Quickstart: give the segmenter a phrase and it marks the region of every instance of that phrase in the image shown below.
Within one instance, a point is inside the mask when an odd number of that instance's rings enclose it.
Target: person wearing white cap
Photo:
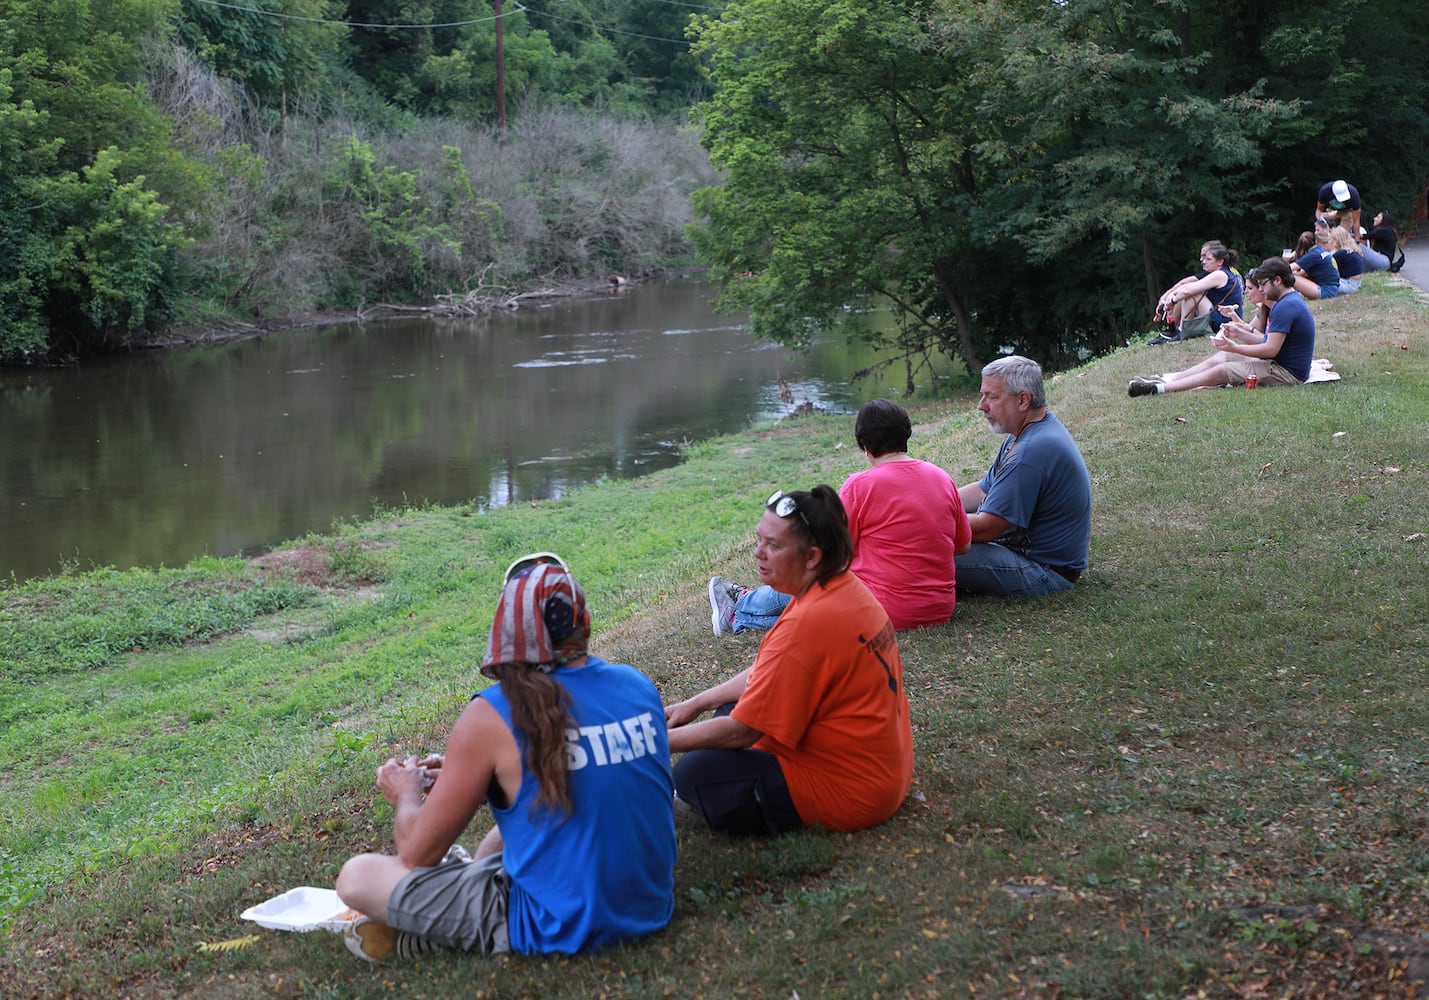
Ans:
[[[1325,183],[1319,190],[1316,211],[1317,216],[1329,216],[1333,223],[1343,226],[1352,234],[1358,234],[1360,230],[1361,202],[1360,194],[1354,186],[1343,179]]]

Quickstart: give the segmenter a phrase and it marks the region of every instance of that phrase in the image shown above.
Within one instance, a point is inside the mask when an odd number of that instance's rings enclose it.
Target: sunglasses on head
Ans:
[[[568,567],[558,555],[550,552],[540,552],[524,556],[511,563],[506,570],[503,579],[503,588],[516,575],[522,571],[533,566],[545,564],[559,566],[567,575],[571,575]]]
[[[780,518],[787,518],[796,513],[805,524],[809,526],[808,518],[800,508],[797,501],[792,495],[786,494],[781,490],[776,490],[765,503],[766,509],[772,509]]]

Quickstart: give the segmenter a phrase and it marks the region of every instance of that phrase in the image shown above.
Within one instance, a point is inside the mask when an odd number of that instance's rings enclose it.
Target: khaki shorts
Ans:
[[[1253,373],[1258,377],[1258,387],[1265,387],[1273,385],[1299,385],[1304,383],[1287,370],[1272,360],[1251,358],[1240,355],[1226,355],[1225,365],[1230,380],[1227,385],[1243,385],[1246,378]]]
[[[509,895],[509,881],[500,852],[472,861],[448,860],[436,866],[413,869],[397,884],[387,903],[387,925],[449,947],[486,954],[510,952],[507,920]]]

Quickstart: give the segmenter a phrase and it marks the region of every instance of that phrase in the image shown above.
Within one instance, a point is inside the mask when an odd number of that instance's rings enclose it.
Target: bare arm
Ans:
[[[709,748],[714,749],[743,749],[751,746],[764,734],[747,726],[730,716],[721,716],[669,730],[668,735],[670,752],[683,752],[695,749]]]
[[[1190,298],[1203,294],[1208,291],[1221,287],[1226,283],[1227,275],[1223,269],[1219,268],[1198,279],[1191,277],[1183,279],[1174,286],[1162,297],[1168,303]]]
[[[959,488],[958,492],[965,510],[969,515],[978,510],[983,499],[985,499],[985,494],[981,487],[979,482],[970,482]]]
[[[963,501],[971,530],[971,543],[992,541],[1001,536],[1010,526],[1010,522],[998,515],[988,512],[982,512],[978,509],[986,496],[979,483],[969,483],[959,488],[959,494]]]
[[[727,703],[737,701],[746,689],[750,667],[727,680],[685,700],[666,706],[665,711],[667,725],[671,731],[672,745],[675,730],[688,725],[704,713]]]
[[[497,776],[499,760],[507,765],[500,770],[508,771],[512,761],[516,766],[514,788],[508,787],[509,774],[501,787],[514,797],[520,783],[519,752],[510,731],[489,703],[479,699],[468,704],[452,730],[438,779],[424,800],[421,794],[421,777],[414,763],[387,762],[378,771],[378,784],[384,797],[395,808],[394,835],[399,859],[410,868],[438,864],[484,802],[491,783]]]
[[[1010,522],[999,515],[988,512],[976,512],[968,515],[970,525],[972,529],[972,543],[993,541],[1002,536],[1010,526]]]
[[[1222,350],[1228,353],[1263,359],[1272,359],[1277,356],[1286,336],[1283,332],[1268,332],[1263,341],[1247,344],[1227,339],[1220,345]]]

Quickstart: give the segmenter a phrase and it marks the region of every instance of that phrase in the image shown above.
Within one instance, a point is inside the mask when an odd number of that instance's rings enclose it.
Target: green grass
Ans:
[[[292,545],[323,558],[324,578],[268,576],[241,562],[208,559],[181,570],[71,575],[0,591],[0,990],[6,996],[554,997],[1025,996],[1104,997],[1414,995],[1429,908],[1429,695],[1425,694],[1429,472],[1422,435],[1429,420],[1428,310],[1422,298],[1377,274],[1358,296],[1316,304],[1320,349],[1345,376],[1337,385],[1127,399],[1127,377],[1195,360],[1207,344],[1127,349],[1053,381],[1049,397],[1082,446],[1096,491],[1091,569],[1074,591],[1030,603],[965,600],[948,626],[900,636],[916,733],[916,795],[883,827],[853,835],[814,831],[766,842],[682,832],[675,920],[666,932],[610,954],[553,960],[451,956],[379,971],[358,965],[330,935],[266,932],[237,919],[239,911],[295,884],[329,885],[346,856],[390,843],[390,811],[373,795],[372,768],[389,755],[436,749],[477,677],[501,570],[516,554],[550,547],[566,556],[590,594],[600,653],[641,666],[673,700],[747,665],[758,638],[710,636],[703,583],[712,572],[747,580],[757,505],[773,489],[840,481],[860,466],[848,417],[808,419],[693,446],[682,467],[520,508],[395,510]],[[964,395],[916,405],[913,450],[965,480],[980,475],[996,443]]]

